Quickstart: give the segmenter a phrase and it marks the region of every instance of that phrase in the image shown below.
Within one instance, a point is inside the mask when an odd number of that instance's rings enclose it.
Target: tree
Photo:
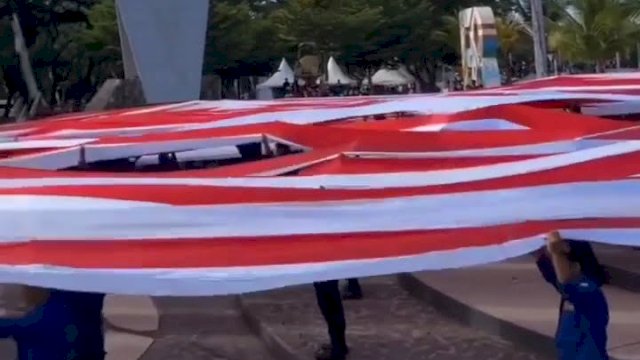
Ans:
[[[299,43],[312,42],[316,44],[321,52],[340,57],[344,62],[350,62],[357,56],[370,48],[372,33],[377,25],[383,20],[381,6],[369,6],[368,2],[363,0],[347,0],[343,1],[335,0],[322,1],[314,0],[290,0],[280,9],[274,12],[270,18],[277,27],[279,38],[288,49],[295,49]]]
[[[205,73],[216,73],[224,79],[236,79],[242,76],[248,76],[263,73],[270,71],[272,65],[282,52],[277,39],[275,26],[268,20],[267,14],[254,11],[249,1],[211,1],[205,55],[205,62],[204,69]]]
[[[96,1],[94,0],[6,0],[0,2],[0,26],[5,26],[6,22],[14,13],[18,15],[26,46],[28,47],[31,61],[37,81],[42,90],[46,100],[52,105],[56,104],[59,100],[59,88],[69,69],[76,63],[75,58],[64,58],[64,54],[74,41],[72,34],[88,24],[87,11]],[[14,56],[3,59],[2,66],[4,82],[9,87],[15,87],[20,92],[23,81],[18,61],[12,48],[13,44],[2,42],[0,53]]]
[[[95,92],[100,84],[110,78],[122,78],[124,73],[121,52],[115,0],[98,0],[87,12],[87,23],[71,34],[71,44],[61,55],[66,59],[76,59],[73,66],[69,67],[63,83],[64,90],[63,92],[65,101],[73,100],[75,104],[80,104]]]
[[[620,53],[632,48],[640,35],[640,26],[638,22],[639,6],[637,2],[622,0],[572,0],[565,6],[562,18],[552,24],[550,31],[550,46],[565,59],[575,62],[583,62],[591,64],[599,72],[604,71],[605,63],[615,57],[616,53]]]
[[[525,58],[530,55],[532,46],[531,37],[527,28],[523,27],[521,23],[511,17],[496,18],[496,22],[501,54],[508,83],[514,76],[516,60]]]
[[[281,10],[277,11],[274,17],[283,41],[291,46],[301,42],[313,41],[318,45],[321,51],[339,57],[343,63],[362,69],[365,74],[371,75],[372,71],[387,63],[404,63],[419,80],[425,88],[434,86],[436,69],[442,58],[450,53],[455,55],[456,49],[436,35],[445,24],[444,15],[452,13],[461,1],[440,1],[443,8],[437,8],[432,0],[398,0],[394,1],[378,0],[330,0],[326,1],[312,0],[291,0]]]

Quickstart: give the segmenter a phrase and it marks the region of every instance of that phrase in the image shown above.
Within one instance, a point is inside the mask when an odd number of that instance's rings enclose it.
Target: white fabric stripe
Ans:
[[[43,149],[52,148],[65,148],[84,144],[97,140],[95,139],[77,139],[63,140],[65,139],[57,140],[30,140],[22,141],[6,142],[0,143],[0,151],[15,150]]]
[[[546,143],[500,147],[462,150],[444,151],[420,152],[368,152],[364,151],[358,152],[346,152],[345,155],[356,155],[365,158],[396,158],[400,159],[407,158],[444,158],[467,157],[504,156],[529,155],[546,155],[571,152],[609,145],[619,142],[614,140],[566,140]]]
[[[640,84],[630,85],[601,85],[589,84],[582,86],[556,86],[546,87],[538,89],[526,89],[524,88],[520,89],[516,89],[516,91],[529,91],[533,90],[544,91],[582,91],[586,92],[593,91],[616,90],[636,90],[640,89]]]
[[[144,127],[131,127],[99,129],[69,129],[59,130],[37,136],[29,137],[35,139],[46,139],[50,138],[59,139],[71,139],[89,137],[101,138],[105,137],[126,136],[138,136],[150,134],[178,131],[186,127],[186,123],[175,123],[176,124],[146,126]],[[117,114],[114,118],[118,118]],[[193,123],[194,125],[199,123]]]
[[[42,265],[18,266],[0,266],[0,282],[59,288],[70,290],[134,295],[177,296],[198,296],[235,294],[265,290],[326,280],[381,275],[428,270],[436,270],[472,266],[505,260],[530,253],[544,245],[543,235],[522,239],[515,239],[504,244],[425,253],[412,256],[364,260],[356,260],[321,263],[308,263],[289,265],[250,266],[227,268],[153,269],[82,269]],[[593,229],[561,231],[563,237],[578,234],[585,240],[618,245],[638,245],[637,241],[640,237],[640,229]]]
[[[332,155],[325,157],[316,159],[297,164],[284,167],[277,168],[265,171],[249,174],[249,176],[276,176],[294,171],[301,169],[324,162],[333,160],[337,159],[340,155]]]
[[[37,239],[64,239],[85,241],[89,239],[156,239],[265,236],[443,229],[454,229],[462,227],[479,227],[533,221],[571,219],[636,217],[640,208],[640,180],[625,180],[616,182],[577,183],[499,190],[365,200],[290,203],[199,206],[175,206],[126,201],[50,196],[0,195],[0,240],[5,242]]]
[[[611,94],[581,93],[565,93],[549,91],[528,94],[489,96],[436,96],[392,97],[381,103],[349,107],[329,107],[292,111],[284,111],[254,114],[190,126],[189,129],[200,129],[233,126],[279,121],[297,124],[307,124],[323,122],[347,118],[399,112],[411,112],[423,114],[446,114],[504,104],[522,103],[536,101],[568,99],[583,99],[581,98],[624,101],[629,100],[640,100],[640,96]]]
[[[4,138],[13,139],[14,139],[22,134],[26,133],[38,127],[21,129],[10,130],[0,131],[0,137]]]
[[[103,177],[81,178],[40,178],[0,179],[0,188],[16,188],[41,186],[88,185],[185,185],[289,188],[368,188],[366,189],[440,185],[493,179],[553,169],[598,159],[640,151],[640,141],[624,141],[609,145],[573,152],[514,162],[494,164],[467,168],[416,172],[370,174],[326,175],[263,178],[257,177],[204,179],[204,178],[117,178]]]
[[[499,130],[527,130],[529,128],[520,124],[502,119],[474,119],[476,120],[458,121],[449,123],[442,129],[445,131],[476,131]]]
[[[567,99],[582,99],[626,101],[640,101],[640,96],[616,94],[588,93],[564,93],[555,91],[542,90],[533,92],[509,95],[465,96],[444,96],[440,95],[391,97],[381,98],[381,103],[363,105],[354,105],[349,107],[339,106],[340,102],[336,102],[336,107],[327,106],[298,110],[285,110],[233,117],[229,119],[217,120],[214,113],[210,122],[200,123],[186,123],[183,119],[174,124],[155,125],[145,127],[101,129],[70,129],[55,131],[40,137],[72,138],[83,137],[128,136],[159,132],[176,131],[222,127],[280,121],[298,124],[309,124],[346,118],[398,112],[411,112],[423,114],[445,114],[504,104],[522,103],[536,101]],[[196,102],[171,105],[165,110],[146,109],[134,110],[130,114],[145,112],[168,111],[190,111],[189,109],[218,107],[223,111],[226,103],[232,110],[235,102]],[[265,105],[273,105],[279,102],[264,102]]]
[[[427,124],[415,127],[410,127],[399,131],[424,132],[451,131],[476,131],[499,130],[526,130],[530,128],[514,122],[504,119],[494,119],[489,118],[485,119],[478,119],[446,122]]]
[[[40,153],[18,156],[0,160],[0,166],[5,167],[13,167],[29,169],[54,170],[71,167],[79,165],[81,151],[80,147],[71,147],[73,148],[68,148]]]
[[[542,238],[531,238],[512,242],[502,245],[428,253],[414,256],[381,259],[281,266],[263,266],[228,268],[123,270],[119,269],[80,269],[42,265],[20,266],[0,266],[0,283],[13,283],[58,288],[70,290],[130,295],[177,296],[195,296],[236,294],[266,290],[326,280],[355,277],[359,277],[470,266],[503,260],[530,252],[542,246]]]
[[[597,138],[608,135],[617,134],[622,134],[640,129],[640,125],[635,125],[637,126],[632,126],[621,129],[612,130],[598,133],[586,136],[582,139],[588,139]],[[625,141],[623,140],[614,140],[617,141]]]
[[[124,112],[122,115],[137,115],[157,112],[168,111],[172,111],[179,110],[200,102],[199,100],[194,100],[192,101],[183,102],[175,104],[162,105],[147,107],[142,108]]]

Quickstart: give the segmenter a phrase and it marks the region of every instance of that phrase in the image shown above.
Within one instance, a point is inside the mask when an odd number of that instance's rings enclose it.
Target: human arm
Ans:
[[[569,260],[568,255],[570,249],[568,243],[564,241],[557,231],[553,231],[547,235],[547,249],[550,255],[557,279],[560,284],[566,284],[578,278],[581,274],[578,266]]]

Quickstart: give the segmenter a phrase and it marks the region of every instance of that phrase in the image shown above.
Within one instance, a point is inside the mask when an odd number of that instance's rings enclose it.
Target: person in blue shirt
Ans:
[[[105,357],[101,314],[104,295],[83,293],[27,287],[25,293],[28,310],[23,316],[15,318],[0,318],[0,337],[5,338],[12,337],[16,342],[19,360],[101,360]]]
[[[561,294],[561,300],[559,317],[555,340],[559,360],[605,360],[609,359],[606,347],[607,343],[607,328],[609,320],[609,313],[607,300],[601,288],[606,281],[606,273],[598,261],[589,243],[583,241],[562,239],[558,232],[548,233],[546,250],[538,251],[536,263],[544,279],[553,286]]]

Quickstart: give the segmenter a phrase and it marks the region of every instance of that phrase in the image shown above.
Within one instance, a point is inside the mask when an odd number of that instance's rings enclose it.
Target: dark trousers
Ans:
[[[352,278],[347,280],[347,289],[350,293],[358,295],[361,295],[362,293],[361,287],[357,278]]]
[[[346,324],[340,290],[338,280],[330,280],[332,281],[316,282],[314,285],[318,305],[328,327],[328,331],[333,351],[343,352],[347,350],[345,334],[346,330]]]

